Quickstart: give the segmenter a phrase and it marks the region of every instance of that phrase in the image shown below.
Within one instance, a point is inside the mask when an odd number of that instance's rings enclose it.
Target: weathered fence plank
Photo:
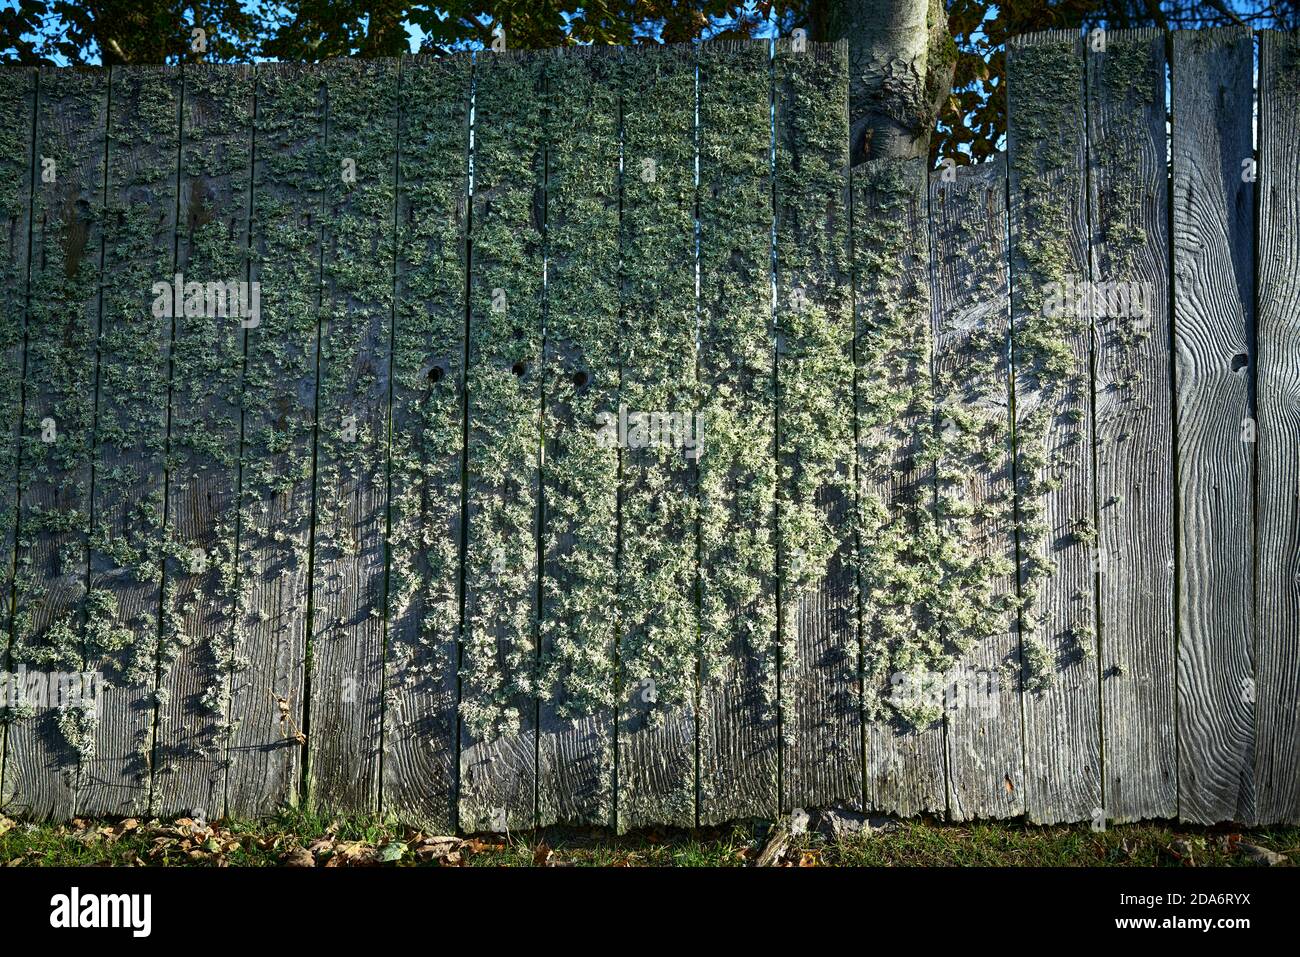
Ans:
[[[779,601],[782,666],[783,807],[862,806],[864,788],[859,619],[854,562],[854,407],[853,328],[849,254],[847,107],[847,44],[812,44],[797,52],[790,41],[778,41],[775,62],[776,164],[775,168]]]
[[[413,57],[404,60],[400,109],[395,310],[392,351],[386,687],[382,792],[385,810],[413,825],[443,834],[456,826],[457,662],[461,615],[460,596],[466,309],[466,242],[472,57],[468,54],[451,58]]]
[[[1165,34],[1157,30],[1107,31],[1104,51],[1090,47],[1087,64],[1092,272],[1099,629],[1105,817],[1118,822],[1173,817],[1177,806],[1174,610],[1174,534],[1169,322],[1168,183],[1165,130]]]
[[[536,677],[537,656],[538,530],[543,287],[544,161],[541,120],[544,55],[523,52],[483,53],[475,71],[474,166],[467,399],[469,403],[467,519],[468,544],[465,559],[465,626],[461,674],[460,826],[468,832],[530,827],[535,817],[537,724]]]
[[[659,428],[670,415],[692,415],[696,412],[695,141],[695,63],[690,47],[626,50],[623,63],[624,116],[622,254],[623,258],[620,421],[615,424],[623,444],[621,492],[620,615],[617,794],[618,831],[651,824],[693,826],[696,820],[698,612],[697,595],[697,509],[695,460]],[[623,425],[622,406],[628,410],[628,425]]]
[[[384,598],[390,347],[392,331],[394,197],[399,60],[330,61],[324,69],[329,115],[321,189],[325,197],[318,379],[310,655],[311,659],[307,783],[309,801],[325,809],[357,812],[378,810],[384,679]]]
[[[17,718],[15,702],[18,692],[9,657],[12,620],[12,592],[17,529],[19,448],[21,443],[23,366],[28,303],[29,250],[34,174],[33,139],[37,70],[30,67],[5,67],[0,70],[0,227],[3,231],[3,251],[0,257],[0,429],[0,523],[0,588],[4,589],[0,602],[4,614],[0,615],[0,675],[8,679],[0,699],[0,809],[7,805],[4,783],[4,767],[9,724]]]
[[[778,712],[779,661],[776,604],[775,493],[776,489],[774,348],[770,275],[772,250],[771,63],[767,42],[736,41],[701,45],[699,52],[700,274],[701,278],[699,380],[704,455],[699,455],[701,636],[703,662],[699,723],[700,778],[699,815],[701,824],[715,824],[741,817],[775,818],[779,810],[778,771],[780,752]]]
[[[252,281],[260,284],[260,316],[248,332],[243,399],[239,541],[239,591],[233,648],[227,811],[231,815],[257,815],[299,800],[301,748],[306,741],[304,667],[309,612],[314,435],[324,183],[326,103],[321,70],[315,66],[263,64],[258,66],[253,157]]]
[[[1008,42],[1007,56],[1008,90],[1015,439],[1018,539],[1022,607],[1019,620],[1024,690],[1026,815],[1037,824],[1085,820],[1098,816],[1102,801],[1096,622],[1096,529],[1091,392],[1090,310],[1087,303],[1062,302],[1062,291],[1087,280],[1089,263],[1085,164],[1084,67],[1080,38],[1070,31],[1054,31]]]
[[[1179,641],[1178,652],[1179,818],[1190,821],[1250,820],[1254,817],[1255,682],[1254,659],[1254,424],[1251,391],[1254,308],[1254,187],[1243,179],[1243,161],[1252,159],[1252,41],[1247,30],[1175,31],[1172,76],[1174,123],[1172,137],[1176,444],[1179,505]]]
[[[242,319],[229,309],[232,294],[238,300],[238,283],[249,281],[248,246],[254,81],[254,67],[187,64],[184,69],[176,271],[189,281],[226,284],[226,310],[174,310],[167,494],[167,544],[160,644],[157,724],[152,761],[152,813],[215,818],[224,811],[227,737],[230,727],[231,644],[234,622],[241,390],[246,333]]]
[[[881,160],[854,169],[852,207],[858,521],[857,575],[862,614],[865,781],[867,807],[902,815],[944,810],[946,804],[942,710],[927,699],[940,659],[945,621],[937,603],[945,586],[934,508],[934,474],[926,450],[933,423],[926,174],[922,163]]]
[[[178,67],[112,69],[101,278],[101,304],[85,653],[87,669],[102,674],[91,753],[83,755],[76,813],[125,815],[146,813],[157,685],[165,509],[165,455],[167,446],[169,359],[176,291],[174,283],[178,145],[182,82]]]
[[[1020,669],[1018,636],[1015,630],[1015,551],[1008,351],[1010,328],[1005,156],[980,164],[930,176],[934,397],[939,427],[939,456],[936,466],[937,504],[940,533],[947,545],[969,556],[969,568],[987,568],[981,580],[965,581],[979,607],[972,647],[959,655],[943,684],[944,701],[948,816],[954,820],[1012,817],[1023,813],[1023,743],[1017,675]]]
[[[37,673],[77,672],[85,668],[85,611],[96,385],[96,361],[109,73],[104,71],[42,69],[38,81],[35,155],[40,166],[33,196],[30,289],[24,389],[25,398],[19,478],[19,509],[11,664]],[[62,709],[48,699],[19,707],[25,716],[9,728],[5,789],[8,806],[32,819],[67,818],[73,815],[78,764],[92,746],[95,718],[93,703],[82,701]]]
[[[1300,174],[1295,163],[1295,146],[1300,137],[1300,35],[1268,31],[1261,36],[1259,127],[1260,220],[1259,229],[1257,374],[1258,446],[1256,676],[1255,823],[1300,822],[1300,516],[1297,512],[1300,479],[1300,322]]]
[[[543,469],[542,590],[538,805],[538,826],[561,822],[612,826],[614,805],[615,660],[618,631],[617,561],[619,449],[596,430],[603,417],[617,416],[619,401],[619,337],[620,95],[619,50],[611,48],[569,48],[548,63],[546,99],[547,310],[543,384],[545,456]]]

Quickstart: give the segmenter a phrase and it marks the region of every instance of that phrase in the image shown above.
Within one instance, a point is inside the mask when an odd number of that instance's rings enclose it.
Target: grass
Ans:
[[[287,811],[267,820],[221,822],[210,826],[191,821],[77,821],[67,824],[28,824],[0,817],[0,866],[355,866],[454,865],[458,866],[737,867],[751,865],[768,841],[770,826],[757,822],[692,832],[648,831],[616,838],[606,832],[554,828],[523,834],[462,839],[425,835],[376,818],[336,818],[306,811]],[[787,866],[1242,866],[1259,862],[1252,845],[1282,854],[1290,864],[1300,863],[1300,827],[1238,831],[1228,827],[1202,828],[1154,823],[1117,826],[1095,833],[1087,825],[1042,827],[1013,822],[963,825],[917,820],[892,822],[887,831],[836,841],[815,832],[792,838],[780,862]]]

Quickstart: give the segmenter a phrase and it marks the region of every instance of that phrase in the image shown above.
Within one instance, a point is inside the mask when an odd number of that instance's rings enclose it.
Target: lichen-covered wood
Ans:
[[[388,480],[389,492],[383,780],[383,805],[387,812],[436,834],[456,827],[457,681],[460,599],[466,307],[466,231],[468,223],[469,136],[472,60],[469,54],[452,58],[413,57],[403,60],[400,105],[395,306],[392,349],[392,390]]]
[[[83,755],[77,814],[127,816],[147,812],[157,684],[162,661],[159,631],[164,582],[165,460],[168,433],[169,363],[174,308],[160,309],[155,282],[167,282],[174,269],[178,139],[180,132],[181,78],[179,68],[111,71],[102,272],[86,636],[86,669],[102,675],[90,752]]]
[[[240,463],[239,584],[231,657],[234,668],[231,689],[227,812],[238,815],[261,814],[300,798],[301,751],[306,743],[304,678],[310,589],[314,430],[325,179],[326,96],[321,68],[284,64],[258,65],[253,153],[251,278],[260,284],[260,323],[248,328],[242,408],[243,432]]]
[[[24,351],[27,314],[30,220],[34,182],[33,134],[37,70],[29,67],[6,67],[0,74],[0,223],[5,239],[0,260],[0,429],[0,521],[0,588],[4,588],[0,621],[0,673],[11,673],[9,650],[12,616],[11,601],[17,521],[18,472],[22,417]],[[9,724],[20,717],[17,703],[0,699],[0,807],[8,794],[4,787],[5,748]]]
[[[109,71],[41,69],[38,80],[34,151],[39,167],[32,203],[30,290],[23,385],[24,403],[18,486],[19,493],[10,666],[43,673],[81,672],[87,660],[87,589],[96,385],[96,349],[100,312],[99,278],[102,251]],[[93,750],[97,714],[87,701],[70,702],[66,708],[51,700],[21,704],[19,719],[9,726],[4,785],[5,804],[34,819],[67,818],[74,813],[80,761]]]
[[[395,160],[397,153],[398,61],[331,61],[323,71],[329,111],[320,188],[324,197],[322,283],[317,393],[312,586],[310,728],[316,744],[307,751],[307,796],[313,805],[332,810],[378,810],[384,679],[384,590],[388,484],[389,353],[392,333]]]
[[[770,277],[772,249],[771,62],[768,43],[743,42],[705,44],[699,49],[700,263],[700,305],[699,406],[704,424],[703,453],[699,458],[701,686],[699,815],[701,824],[720,823],[740,816],[773,817],[779,808],[779,661],[776,609],[776,538],[775,345]]]
[[[853,269],[856,379],[857,571],[862,620],[865,783],[867,805],[907,815],[944,809],[942,708],[932,701],[929,690],[952,663],[947,644],[961,642],[961,634],[945,632],[947,617],[941,605],[948,575],[935,513],[933,464],[928,460],[932,407],[928,232],[925,228],[926,177],[919,161],[875,160],[853,170]]]
[[[1300,420],[1296,397],[1300,390],[1300,327],[1300,173],[1295,162],[1294,146],[1300,135],[1300,34],[1268,31],[1261,35],[1259,175],[1266,187],[1260,196],[1257,372],[1258,446],[1257,550],[1259,555],[1256,614],[1256,677],[1255,820],[1260,823],[1300,819],[1300,553],[1296,546],[1300,525],[1295,506],[1300,479],[1297,449],[1300,444]]]
[[[1098,304],[1093,325],[1100,668],[1105,818],[1119,822],[1174,816],[1177,790],[1175,701],[1173,464],[1170,378],[1167,169],[1165,151],[1165,49],[1163,33],[1152,31],[1108,31],[1104,50],[1090,49],[1087,60],[1090,173],[1091,280]]]
[[[175,270],[189,281],[204,283],[205,309],[173,310],[167,474],[165,574],[159,647],[159,677],[152,768],[152,813],[212,819],[225,811],[228,732],[231,727],[231,682],[243,664],[233,650],[242,386],[246,331],[239,317],[206,308],[206,283],[247,283],[254,79],[252,66],[185,65],[180,153],[180,197]]]
[[[1007,265],[1006,158],[999,157],[985,164],[931,174],[930,188],[934,395],[936,430],[933,436],[935,502],[945,563],[958,573],[945,589],[959,600],[949,603],[948,628],[960,631],[965,649],[953,647],[954,663],[930,691],[943,709],[947,768],[947,812],[955,821],[1023,814],[1023,759],[1019,688],[1019,643],[1015,627],[1015,548],[1009,377],[1010,304]]]
[[[790,41],[779,41],[775,53],[775,258],[778,476],[777,509],[783,768],[782,807],[863,805],[860,620],[853,554],[855,548],[853,315],[849,257],[847,44],[810,44],[797,52]]]
[[[538,522],[541,425],[544,193],[544,149],[542,135],[542,86],[545,55],[506,52],[479,56],[475,72],[473,162],[473,210],[470,235],[470,310],[467,379],[468,422],[464,628],[461,661],[460,825],[468,831],[532,826],[534,818],[537,733]]]
[[[692,826],[696,823],[696,732],[698,648],[696,463],[686,447],[651,431],[643,419],[641,433],[628,426],[620,489],[620,538],[617,827],[621,831],[652,824]],[[623,61],[623,159],[621,397],[629,415],[684,416],[696,412],[695,148],[695,60],[690,47],[626,49]]]
[[[602,438],[600,425],[620,409],[619,373],[620,57],[618,48],[570,48],[547,63],[545,103],[547,288],[543,380],[542,557],[541,656],[538,761],[538,824],[568,823],[613,826],[615,731],[615,660],[618,632],[618,500],[620,449]]]
[[[1020,590],[1019,626],[1025,727],[1025,800],[1028,819],[1040,823],[1100,819],[1102,811],[1096,620],[1096,516],[1091,388],[1092,334],[1090,301],[1055,303],[1052,283],[1077,285],[1089,277],[1085,164],[1084,63],[1081,38],[1070,31],[1055,31],[1012,40],[1008,49],[1008,146],[1012,283],[1012,345],[1017,531]]]
[[[1257,693],[1254,644],[1255,539],[1254,535],[1256,428],[1251,381],[1255,310],[1254,185],[1243,178],[1242,160],[1252,159],[1252,97],[1253,45],[1248,30],[1176,31],[1172,59],[1174,123],[1172,141],[1174,327],[1179,528],[1178,733],[1180,818],[1194,822],[1255,819],[1254,780]]]

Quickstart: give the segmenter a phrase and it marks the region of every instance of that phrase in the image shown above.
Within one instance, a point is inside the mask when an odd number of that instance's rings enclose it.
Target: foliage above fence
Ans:
[[[1254,179],[1293,175],[1275,151],[1294,121],[1295,39],[1264,34],[1260,156],[1250,150],[1250,35],[1228,31],[1174,37],[1173,206],[1166,197],[1164,35],[1136,30],[1100,38],[1048,33],[1011,44],[1009,156],[970,171],[878,162],[848,171],[845,45],[725,43],[663,48],[96,72],[8,69],[0,78],[0,210],[7,219],[0,409],[12,437],[0,450],[7,603],[1,802],[25,814],[262,813],[284,801],[387,812],[433,828],[504,829],[563,821],[618,826],[709,823],[807,805],[1098,822],[1168,816],[1272,822],[1300,818],[1292,579],[1256,585],[1256,541],[1285,543],[1290,512],[1264,493],[1266,476],[1289,469],[1287,312],[1297,211],[1273,200],[1260,209],[1260,290],[1254,289]],[[58,677],[85,672],[96,694],[76,695]],[[1275,544],[1259,571],[1296,561]]]

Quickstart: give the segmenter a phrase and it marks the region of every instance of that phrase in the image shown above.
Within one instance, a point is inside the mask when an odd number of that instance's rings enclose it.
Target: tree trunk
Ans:
[[[948,30],[943,0],[844,0],[839,19],[849,40],[851,81],[850,92],[850,123],[854,164],[871,159],[927,157],[931,135],[939,109],[950,92],[957,50]]]

